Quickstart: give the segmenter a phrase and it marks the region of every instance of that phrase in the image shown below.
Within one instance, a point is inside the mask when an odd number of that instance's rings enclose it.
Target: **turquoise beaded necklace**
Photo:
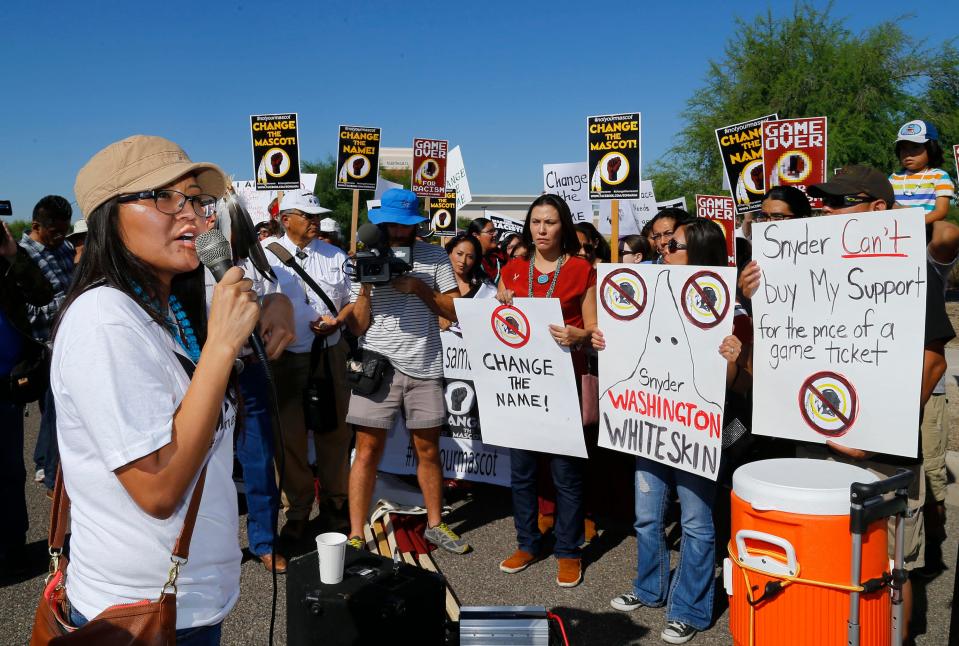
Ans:
[[[164,316],[167,330],[195,364],[199,361],[201,351],[194,330],[185,310],[177,298],[171,294],[168,300],[168,309]],[[160,312],[160,306],[158,300],[147,297],[142,288],[135,283],[132,287],[139,298],[155,311]]]

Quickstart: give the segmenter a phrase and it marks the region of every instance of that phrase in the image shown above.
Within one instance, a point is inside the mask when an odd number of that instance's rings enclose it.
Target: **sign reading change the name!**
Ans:
[[[336,184],[337,189],[375,190],[378,176],[378,162],[381,132],[379,128],[343,125],[339,127],[337,165],[338,170]]]
[[[727,361],[717,352],[724,337],[732,332],[736,273],[734,268],[718,267],[601,264],[598,268],[598,323],[606,338],[606,348],[599,353],[600,411],[599,446],[639,456],[715,480],[720,465]]]
[[[641,161],[641,113],[622,114],[587,117],[588,140],[589,198],[598,200],[611,199],[640,199]]]
[[[752,299],[754,331],[754,408],[752,429],[754,433],[820,443],[830,440],[847,447],[911,457],[916,456],[926,297],[926,254],[923,209],[913,208],[753,224],[753,257],[762,269],[762,282]]]
[[[732,193],[738,214],[759,210],[765,190],[763,164],[762,123],[779,115],[773,114],[759,119],[723,127],[716,130],[716,135],[724,167],[726,182]]]
[[[297,114],[251,115],[252,152],[257,190],[294,190],[300,187],[300,173],[297,128]]]

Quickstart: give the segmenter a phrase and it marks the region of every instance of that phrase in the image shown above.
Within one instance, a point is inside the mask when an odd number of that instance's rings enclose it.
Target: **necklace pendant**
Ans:
[[[542,274],[537,277],[537,282],[542,285],[546,284],[549,280],[549,275],[547,274]]]

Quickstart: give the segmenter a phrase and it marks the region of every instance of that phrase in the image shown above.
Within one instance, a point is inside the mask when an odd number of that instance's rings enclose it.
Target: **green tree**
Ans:
[[[938,125],[944,149],[959,141],[959,54],[951,43],[919,43],[905,32],[903,19],[884,22],[861,33],[853,33],[827,9],[820,11],[807,4],[797,4],[789,18],[775,19],[770,11],[751,20],[739,18],[721,60],[710,62],[704,86],[694,93],[682,114],[686,124],[671,148],[650,174],[657,196],[664,199],[685,195],[691,205],[695,193],[722,194],[723,171],[714,129],[775,112],[782,118],[825,116],[829,117],[828,169],[852,163],[863,163],[891,173],[895,168],[894,141],[898,127],[907,120],[924,118]],[[950,161],[947,170],[956,173]]]
[[[27,220],[15,220],[11,221],[8,221],[7,224],[15,240],[19,241],[24,231],[28,231],[31,226],[31,221]]]

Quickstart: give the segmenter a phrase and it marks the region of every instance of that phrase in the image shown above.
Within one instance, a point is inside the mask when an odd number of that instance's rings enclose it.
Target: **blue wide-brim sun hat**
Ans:
[[[417,225],[427,219],[419,213],[419,198],[411,191],[403,189],[391,189],[383,193],[380,207],[369,211],[368,218],[374,224],[380,224],[391,223],[405,225]]]

